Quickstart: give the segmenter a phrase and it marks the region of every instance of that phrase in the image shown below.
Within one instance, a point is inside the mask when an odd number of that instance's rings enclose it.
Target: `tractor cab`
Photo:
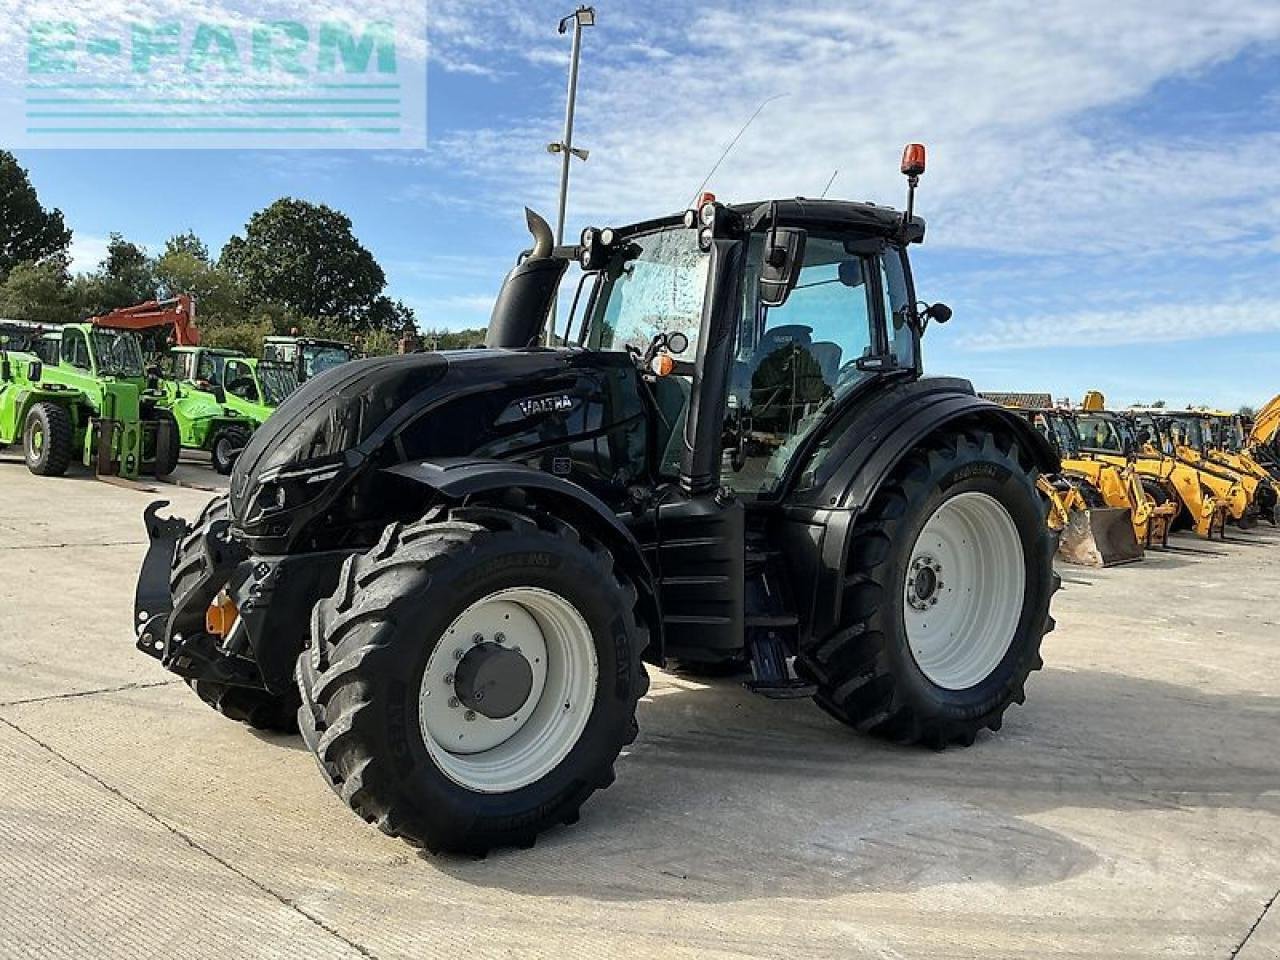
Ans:
[[[297,381],[301,383],[318,374],[352,360],[358,356],[356,349],[350,344],[335,340],[290,335],[265,337],[263,344],[263,360],[285,364],[293,369]]]

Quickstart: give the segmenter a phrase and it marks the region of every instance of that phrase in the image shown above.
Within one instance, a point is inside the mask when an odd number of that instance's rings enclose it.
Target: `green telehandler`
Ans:
[[[199,346],[172,347],[160,360],[157,380],[161,406],[170,411],[176,421],[182,448],[205,450],[210,454],[215,471],[224,475],[230,473],[236,457],[247,443],[253,431],[265,421],[272,411],[298,384],[289,365],[249,358],[239,351]]]
[[[164,477],[176,467],[179,446],[176,422],[149,392],[140,345],[135,333],[71,323],[51,332],[8,324],[0,337],[0,445],[22,444],[26,463],[33,474],[52,476],[64,474],[74,458],[101,475],[136,479],[145,472]]]

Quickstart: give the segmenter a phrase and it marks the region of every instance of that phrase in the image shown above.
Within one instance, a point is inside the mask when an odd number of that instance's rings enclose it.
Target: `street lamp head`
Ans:
[[[563,150],[563,144],[559,141],[548,143],[546,148],[548,153],[555,154],[561,153]]]
[[[561,19],[558,25],[558,34],[566,34],[569,23],[575,21],[579,28],[595,26],[595,12],[594,7],[580,6],[575,12]]]

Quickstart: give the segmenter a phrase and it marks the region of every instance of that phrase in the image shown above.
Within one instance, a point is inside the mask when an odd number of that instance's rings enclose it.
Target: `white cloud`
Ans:
[[[692,6],[662,3],[600,10],[600,25],[587,34],[576,140],[593,151],[590,164],[575,166],[571,205],[574,221],[617,221],[679,209],[751,112],[769,95],[790,94],[766,108],[714,177],[710,187],[729,200],[818,193],[837,168],[836,196],[900,203],[904,190],[895,165],[903,142],[926,140],[933,160],[919,199],[936,245],[980,250],[1055,253],[1066,251],[1148,253],[1177,244],[1200,251],[1228,241],[1265,249],[1276,244],[1280,169],[1266,162],[1280,144],[1275,133],[1243,134],[1216,140],[1148,135],[1135,140],[1096,120],[1099,111],[1124,108],[1169,78],[1188,77],[1280,35],[1280,5],[1167,0],[1159,5],[1121,0],[1029,3],[1001,0],[956,6],[943,1],[812,2],[801,8],[758,1],[730,5],[724,2]],[[479,147],[461,154],[449,150],[493,196],[554,197],[554,170],[541,149],[558,128],[559,99],[516,125],[448,133],[435,144],[466,143]],[[503,14],[466,20],[465,49],[501,58],[517,47],[538,61],[567,46],[553,31],[559,8],[539,3],[509,24]],[[641,46],[673,54],[663,59],[637,53]]]
[[[110,238],[106,236],[95,235],[73,230],[72,241],[69,248],[70,266],[71,273],[93,272],[105,258]]]
[[[962,349],[981,351],[1061,347],[1078,348],[1131,344],[1159,344],[1262,333],[1280,333],[1280,316],[1271,297],[1213,302],[1163,304],[1123,310],[1093,310],[1047,316],[994,319],[987,321],[981,330],[960,335],[955,342]]]

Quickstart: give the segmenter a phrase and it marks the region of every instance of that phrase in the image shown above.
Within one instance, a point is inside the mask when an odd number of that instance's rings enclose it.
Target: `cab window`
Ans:
[[[251,368],[245,361],[236,359],[228,359],[225,363],[223,370],[223,384],[226,391],[230,394],[250,402],[259,402],[257,389]]]
[[[88,345],[83,332],[79,330],[65,330],[62,335],[61,342],[61,357],[64,362],[80,370],[91,371],[92,367]]]
[[[766,495],[776,489],[801,440],[818,424],[827,407],[870,374],[858,369],[858,360],[875,352],[879,320],[878,302],[891,303],[881,291],[883,263],[878,257],[850,254],[842,240],[811,235],[806,240],[803,263],[794,289],[784,305],[770,308],[759,303],[755,281],[764,247],[762,236],[754,239],[749,251],[748,279],[726,414],[724,481],[739,493]]]

